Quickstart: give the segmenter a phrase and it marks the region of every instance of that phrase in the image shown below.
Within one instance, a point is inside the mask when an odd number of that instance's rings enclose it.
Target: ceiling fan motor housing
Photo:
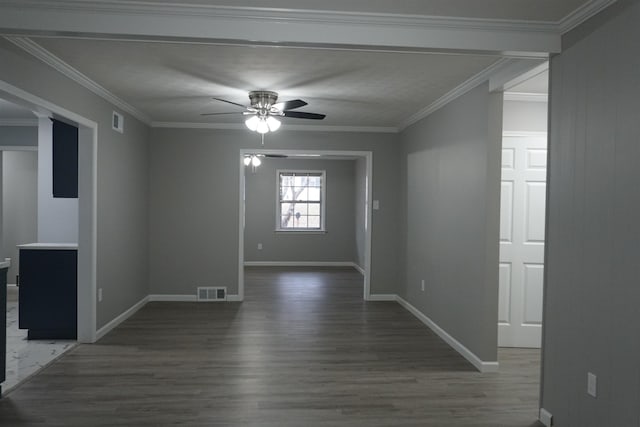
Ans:
[[[249,95],[251,106],[258,109],[268,109],[275,104],[278,98],[278,94],[276,92],[268,91],[250,91]]]

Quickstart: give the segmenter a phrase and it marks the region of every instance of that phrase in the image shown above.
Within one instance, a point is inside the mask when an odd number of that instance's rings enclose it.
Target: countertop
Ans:
[[[77,243],[31,243],[29,244],[17,245],[18,249],[34,249],[55,250],[77,250],[78,246]]]
[[[11,263],[10,260],[11,262],[10,258],[5,258],[5,261],[0,262],[0,269],[2,269],[10,267]]]

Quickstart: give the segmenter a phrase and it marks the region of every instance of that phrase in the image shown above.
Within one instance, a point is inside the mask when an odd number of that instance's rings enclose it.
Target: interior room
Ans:
[[[0,419],[10,425],[346,425],[511,426],[637,426],[640,418],[640,329],[637,259],[640,249],[638,181],[640,9],[639,0],[487,0],[379,2],[363,1],[311,3],[287,0],[95,1],[1,1],[0,7],[0,97],[27,115],[6,119],[0,133],[36,128],[37,150],[3,146],[3,172],[21,176],[3,181],[0,269],[0,304],[9,310],[32,296],[41,302],[33,313],[56,313],[25,329],[28,341],[71,338],[68,348],[34,375],[8,386],[10,341],[2,340]],[[36,189],[37,197],[26,200],[24,186]],[[16,219],[32,224],[23,230]]]

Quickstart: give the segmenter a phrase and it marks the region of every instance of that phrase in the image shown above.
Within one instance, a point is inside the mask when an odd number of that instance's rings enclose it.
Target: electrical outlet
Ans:
[[[262,243],[258,243],[257,245],[257,249],[260,250],[264,249],[263,248],[263,247]]]
[[[425,289],[425,281],[423,278],[421,281],[421,289],[424,293]]]
[[[587,393],[594,398],[597,397],[597,376],[594,374],[589,372],[587,375]]]
[[[102,300],[102,288],[99,288],[98,291],[98,302],[101,302]]]

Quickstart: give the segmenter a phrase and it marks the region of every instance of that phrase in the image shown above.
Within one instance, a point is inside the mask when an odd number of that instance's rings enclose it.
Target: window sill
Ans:
[[[318,235],[327,234],[326,230],[317,230],[297,229],[276,229],[274,232],[277,234],[313,234]]]

